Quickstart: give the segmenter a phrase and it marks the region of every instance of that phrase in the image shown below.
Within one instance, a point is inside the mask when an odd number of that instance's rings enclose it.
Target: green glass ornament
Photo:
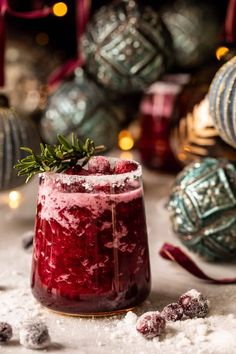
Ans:
[[[116,92],[125,93],[141,91],[157,79],[158,79],[168,66],[172,55],[172,41],[169,33],[162,21],[158,13],[149,7],[132,0],[120,0],[111,5],[102,7],[95,15],[87,26],[82,45],[82,50],[85,56],[87,70],[102,85]]]
[[[221,27],[221,23],[214,4],[206,4],[206,1],[192,0],[177,0],[169,2],[169,5],[165,5],[160,9],[162,17],[165,24],[172,36],[174,51],[174,57],[176,66],[182,69],[194,68],[205,62],[214,55],[216,47],[219,42]]]
[[[235,148],[236,146],[236,109],[235,105],[236,93],[236,56],[221,67],[216,74],[211,84],[209,91],[210,111],[216,127],[219,132],[220,137],[227,143]]]
[[[86,76],[82,69],[78,68],[73,79],[65,82],[49,97],[49,101],[40,123],[41,131],[44,140],[48,143],[53,144],[57,142],[57,135],[60,134],[68,136],[73,132],[81,137],[88,136],[95,141],[97,145],[104,144],[108,150],[116,145],[118,133],[125,118],[123,111],[118,105],[113,105],[107,98],[105,91]]]
[[[2,93],[0,96],[0,191],[11,189],[17,187],[25,182],[25,178],[19,178],[16,171],[13,167],[19,160],[25,156],[25,152],[19,149],[23,146],[27,146],[37,151],[40,140],[39,134],[34,124],[31,120],[24,118],[20,118],[13,109],[9,107],[8,100]]]
[[[236,258],[236,169],[235,165],[224,159],[206,158],[200,161],[195,162],[186,167],[177,177],[169,198],[168,207],[173,228],[186,247],[210,260],[227,260]]]

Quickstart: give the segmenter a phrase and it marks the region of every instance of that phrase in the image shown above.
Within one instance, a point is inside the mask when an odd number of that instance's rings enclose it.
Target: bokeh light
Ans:
[[[19,207],[22,196],[20,192],[16,191],[11,191],[9,194],[8,199],[9,197],[9,203],[8,201],[9,206],[11,209],[15,209]]]
[[[216,58],[219,60],[223,59],[221,58],[224,57],[227,53],[228,55],[229,49],[229,48],[222,46],[220,48],[219,46],[216,50]]]
[[[121,150],[127,151],[132,149],[134,145],[134,140],[130,132],[126,130],[122,130],[119,134],[118,139],[118,145]]]
[[[67,5],[63,2],[58,2],[53,5],[53,14],[58,17],[62,17],[66,15],[68,10]]]

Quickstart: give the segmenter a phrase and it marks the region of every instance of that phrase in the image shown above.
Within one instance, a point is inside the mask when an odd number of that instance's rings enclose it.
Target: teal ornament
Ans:
[[[186,247],[210,260],[223,260],[236,259],[236,169],[235,165],[223,159],[206,158],[200,161],[195,162],[186,167],[177,177],[169,198],[168,209],[173,228],[183,243]]]
[[[219,14],[217,13],[215,4],[210,4],[205,1],[193,0],[176,0],[169,2],[169,5],[164,4],[160,11],[163,20],[165,24],[172,36],[174,50],[174,58],[176,66],[181,69],[188,69],[198,67],[209,59],[214,54],[219,41],[221,30],[221,21],[219,21]]]
[[[82,43],[82,48],[86,61],[86,67],[89,73],[101,84],[110,90],[120,93],[126,93],[142,91],[153,82],[157,80],[166,70],[173,55],[172,50],[172,40],[168,31],[158,13],[150,7],[141,4],[141,2],[130,0],[121,0],[106,6],[104,6],[96,13],[87,26],[85,34]]]
[[[210,112],[220,136],[227,143],[235,148],[236,146],[236,108],[235,104],[236,98],[236,56],[221,67],[216,74],[211,84],[209,91]]]
[[[47,106],[44,112],[40,123],[41,133],[44,140],[48,143],[53,144],[57,142],[57,134],[68,136],[73,132],[82,138],[88,136],[95,141],[97,145],[104,144],[108,150],[116,145],[119,132],[125,118],[123,109],[109,101],[104,90],[86,76],[82,69],[78,68],[75,72],[75,76],[70,80],[63,83],[49,98]]]

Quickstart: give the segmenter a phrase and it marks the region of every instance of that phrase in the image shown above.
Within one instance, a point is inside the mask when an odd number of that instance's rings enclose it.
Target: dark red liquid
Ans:
[[[156,93],[150,93],[145,95],[142,101],[140,110],[141,116],[141,134],[138,146],[142,161],[149,168],[162,170],[168,172],[176,172],[180,170],[180,166],[173,154],[170,144],[170,127],[176,96],[176,94],[165,92],[161,93],[157,91]],[[164,83],[166,86],[168,89],[168,83]]]
[[[36,233],[34,247],[32,282],[32,292],[41,304],[54,310],[66,313],[79,314],[84,314],[115,311],[130,308],[140,304],[148,296],[150,289],[150,270],[145,216],[141,187],[133,188],[126,187],[123,193],[119,190],[115,193],[108,193],[107,188],[96,193],[75,193],[76,188],[70,188],[71,193],[63,190],[62,185],[52,186],[46,179],[41,181],[36,222]]]

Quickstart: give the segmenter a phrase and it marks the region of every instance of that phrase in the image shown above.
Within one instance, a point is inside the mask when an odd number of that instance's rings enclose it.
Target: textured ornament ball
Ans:
[[[56,143],[58,134],[69,136],[74,131],[79,137],[88,136],[95,141],[97,145],[104,144],[108,150],[113,147],[117,141],[117,137],[124,119],[123,110],[116,106],[112,105],[107,99],[106,93],[91,80],[87,78],[82,69],[77,69],[74,79],[64,83],[51,95],[46,109],[43,115],[40,123],[41,133],[45,141],[52,144]]]
[[[186,167],[177,177],[174,185],[171,191],[168,206],[173,229],[177,234],[186,247],[210,260],[227,260],[236,258],[236,167],[228,161],[223,159],[206,158],[200,161],[195,162]]]
[[[11,325],[6,322],[0,322],[0,346],[2,343],[6,343],[9,342],[13,335],[13,333]]]
[[[155,337],[158,337],[162,335],[165,329],[166,324],[165,320],[158,311],[149,311],[140,316],[136,324],[136,329],[141,335],[147,339],[151,339]]]
[[[104,86],[114,91],[121,93],[126,93],[140,91],[159,78],[169,65],[170,59],[172,56],[172,41],[169,33],[162,21],[158,13],[147,6],[143,6],[140,2],[132,0],[120,0],[111,5],[102,7],[95,15],[88,25],[82,43],[82,48],[86,61],[86,67],[90,74]]]
[[[29,320],[24,323],[20,329],[19,335],[20,337],[20,344],[27,348],[32,349],[44,349],[48,348],[51,342],[47,326],[42,322],[33,320]]]
[[[3,95],[0,95],[0,191],[2,191],[19,186],[19,185],[24,183],[24,178],[18,177],[15,169],[13,168],[16,163],[25,156],[25,152],[19,149],[24,146],[37,150],[40,140],[39,134],[34,123],[30,120],[25,118],[21,118],[9,107],[7,98]]]
[[[218,43],[221,27],[218,14],[216,12],[215,5],[206,4],[204,1],[195,1],[177,0],[175,1],[171,1],[169,5],[165,5],[161,10],[162,17],[165,24],[172,36],[173,41],[175,64],[180,68],[191,68],[196,67],[207,61],[211,57],[215,50]]]
[[[236,90],[236,56],[229,61],[220,68],[216,74],[213,80],[209,90],[210,111],[216,127],[219,132],[220,137],[227,143],[235,148],[236,146],[236,108],[235,104]]]

